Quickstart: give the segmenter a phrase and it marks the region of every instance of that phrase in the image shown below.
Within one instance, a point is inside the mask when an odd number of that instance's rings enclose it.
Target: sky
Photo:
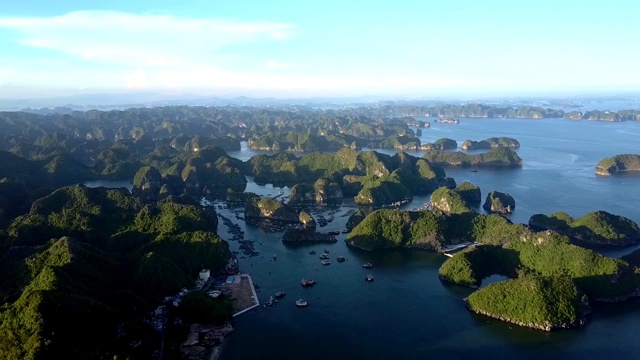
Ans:
[[[339,96],[431,97],[441,95],[557,95],[581,93],[619,93],[640,91],[640,48],[637,44],[640,1],[634,0],[534,0],[440,0],[351,1],[347,0],[304,1],[262,0],[113,0],[109,1],[71,0],[0,0],[0,98],[23,98],[53,96],[66,94],[151,91],[180,94],[293,98]]]

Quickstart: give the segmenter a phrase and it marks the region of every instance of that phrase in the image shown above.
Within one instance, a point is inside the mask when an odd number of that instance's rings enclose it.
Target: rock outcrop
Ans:
[[[311,202],[315,201],[315,190],[313,186],[309,184],[295,184],[291,189],[288,202],[290,203]]]
[[[482,200],[480,188],[473,184],[469,182],[465,181],[455,188],[454,191],[459,194],[462,199],[467,203],[467,205],[476,207],[480,205]]]
[[[245,218],[250,219],[266,219],[292,223],[299,223],[299,218],[293,210],[283,203],[277,200],[270,198],[251,198],[247,200],[245,208]]]
[[[311,215],[305,211],[301,211],[299,214],[299,221],[304,228],[309,229],[315,229],[317,224],[315,220],[312,215]]]
[[[483,207],[486,211],[494,213],[508,214],[512,212],[515,208],[515,201],[512,196],[507,193],[493,191],[488,194],[485,202]]]
[[[338,183],[334,182],[327,178],[319,178],[313,186],[315,195],[315,201],[322,204],[332,200],[339,200],[345,197],[344,196],[341,186]]]
[[[160,190],[163,186],[162,177],[158,170],[150,166],[144,166],[135,174],[132,190],[133,194],[141,197],[146,201],[151,201],[156,199]]]

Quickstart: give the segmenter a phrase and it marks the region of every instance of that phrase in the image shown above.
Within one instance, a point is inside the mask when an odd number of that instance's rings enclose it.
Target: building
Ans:
[[[210,269],[202,269],[199,274],[199,279],[205,282],[210,278]]]

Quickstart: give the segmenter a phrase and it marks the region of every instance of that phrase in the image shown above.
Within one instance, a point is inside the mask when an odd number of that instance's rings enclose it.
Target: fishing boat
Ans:
[[[321,264],[324,265],[330,265],[330,261],[326,259],[322,260],[321,259]]]
[[[301,284],[304,287],[309,287],[315,285],[315,281],[311,279],[302,279]]]
[[[281,298],[285,296],[285,292],[278,292],[274,294],[275,298]]]
[[[302,299],[298,299],[295,304],[296,304],[297,307],[306,307],[308,306],[308,302]]]

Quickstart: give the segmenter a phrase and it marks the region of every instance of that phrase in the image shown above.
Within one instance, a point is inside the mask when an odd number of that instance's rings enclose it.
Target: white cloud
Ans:
[[[24,45],[58,51],[86,60],[138,67],[184,66],[198,59],[203,62],[212,60],[212,54],[225,46],[237,43],[269,40],[280,41],[289,38],[295,26],[287,23],[269,22],[247,22],[224,19],[202,19],[186,18],[164,15],[141,15],[110,11],[77,11],[60,16],[45,18],[28,17],[24,18],[0,18],[0,28],[15,30],[20,34],[19,42]]]

